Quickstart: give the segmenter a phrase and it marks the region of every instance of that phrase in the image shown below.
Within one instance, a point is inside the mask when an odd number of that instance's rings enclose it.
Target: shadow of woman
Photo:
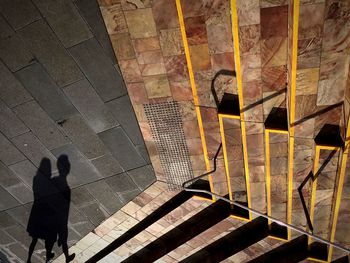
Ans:
[[[67,177],[70,171],[70,163],[67,155],[61,155],[57,161],[57,167],[60,175],[56,177],[52,177],[51,166],[51,161],[47,158],[43,158],[40,164],[38,171],[33,180],[33,185],[34,201],[28,222],[27,229],[28,234],[33,238],[29,248],[27,263],[31,262],[32,255],[38,240],[41,239],[45,241],[46,257],[46,262],[51,262],[54,256],[52,249],[56,241],[58,241],[58,246],[62,246],[62,250],[66,258],[66,262],[70,262],[74,259],[75,254],[68,255],[68,220],[71,195],[71,191],[67,181]]]

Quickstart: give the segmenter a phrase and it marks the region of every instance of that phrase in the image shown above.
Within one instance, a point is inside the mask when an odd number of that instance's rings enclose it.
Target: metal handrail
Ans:
[[[185,191],[197,193],[203,193],[208,194],[217,199],[222,200],[243,209],[251,212],[256,215],[260,216],[287,228],[308,236],[324,244],[332,246],[341,250],[346,253],[350,253],[350,249],[341,245],[322,238],[293,225],[287,223],[275,218],[262,213],[254,209],[248,207],[238,202],[231,200],[220,195],[206,190],[188,188],[190,187],[186,186],[189,184],[191,185],[198,180],[206,176],[215,172],[217,165],[217,158],[221,149],[222,145],[221,142],[213,159],[214,165],[214,169],[210,171],[189,180],[183,183],[182,187]]]

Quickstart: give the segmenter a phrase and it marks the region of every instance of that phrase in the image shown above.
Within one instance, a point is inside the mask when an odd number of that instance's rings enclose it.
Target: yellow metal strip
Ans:
[[[330,146],[318,145],[319,149],[324,150],[331,150],[331,151],[335,150],[339,150],[341,148],[337,146]]]
[[[334,242],[337,224],[339,212],[341,201],[344,182],[348,157],[349,148],[350,128],[350,116],[349,116],[346,133],[344,149],[341,162],[338,185],[334,210],[332,221],[332,225],[330,237],[330,242]],[[332,260],[333,247],[331,245],[328,252],[328,262],[331,262]]]
[[[218,115],[222,117],[233,119],[238,119],[239,121],[240,117],[240,116],[236,115],[238,116],[235,115],[232,115],[219,113]]]
[[[244,164],[246,182],[247,194],[247,199],[248,207],[251,207],[251,200],[250,185],[249,176],[248,155],[247,148],[246,129],[244,119],[244,114],[243,110],[244,106],[243,99],[244,101],[243,92],[242,77],[241,73],[240,56],[239,42],[238,25],[238,20],[237,11],[236,0],[231,0],[231,10],[232,26],[232,30],[234,45],[234,52],[235,66],[237,82],[237,88],[239,100],[241,128]],[[251,212],[249,212],[249,219],[251,219]]]
[[[226,176],[228,192],[229,194],[229,199],[232,200],[233,200],[231,185],[230,175],[228,163],[227,150],[225,136],[224,129],[223,120],[222,116],[219,115],[219,119],[220,131],[221,139],[223,150],[224,160]]]
[[[289,118],[289,123],[290,127],[289,130],[288,165],[288,195],[287,216],[287,220],[288,224],[292,224],[292,217],[293,181],[293,177],[294,169],[293,171],[294,155],[294,130],[295,114],[296,92],[296,78],[297,62],[298,40],[299,11],[299,0],[293,0],[293,26],[292,52],[291,75],[290,89]],[[292,239],[291,238],[291,231],[292,230],[288,229],[288,240]]]
[[[268,128],[264,130],[271,132],[272,133],[286,134],[289,134],[289,132],[284,130],[270,129]]]
[[[210,162],[209,162],[207,146],[205,137],[204,133],[204,129],[203,125],[202,118],[199,106],[199,101],[194,76],[190,55],[185,28],[184,19],[181,6],[181,0],[176,0],[176,5],[178,14],[178,18],[180,26],[184,48],[187,64],[192,92],[193,96],[196,113],[197,118],[199,127],[200,135],[206,168],[207,172],[211,170]],[[213,185],[212,176],[210,175],[208,176],[211,192],[214,192]],[[215,200],[215,197],[212,198]]]
[[[266,166],[265,164],[266,182],[266,188],[267,206],[267,215],[270,216],[271,216],[271,188],[270,165],[270,149],[269,134],[269,130],[265,130],[265,158]],[[271,224],[271,220],[269,220],[268,223]]]

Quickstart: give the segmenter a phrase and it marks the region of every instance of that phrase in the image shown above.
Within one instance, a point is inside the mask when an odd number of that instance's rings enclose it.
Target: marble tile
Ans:
[[[268,39],[272,37],[279,37],[286,38],[288,35],[288,29],[287,31],[288,25],[288,5],[283,6],[273,7],[268,8],[264,8],[260,9],[261,25],[261,38],[264,39]]]
[[[185,19],[185,24],[186,34],[189,46],[190,45],[194,45],[205,44],[207,41],[207,34],[205,22],[205,17],[203,16],[198,16],[194,17],[190,17]]]
[[[127,85],[127,87],[128,93],[133,104],[145,104],[149,102],[148,99],[147,94],[144,83],[140,82],[138,83],[131,83]]]
[[[189,80],[186,80],[182,81],[175,81],[177,82],[170,81],[170,87],[173,99],[177,101],[188,101],[193,99],[192,91]]]
[[[260,3],[261,8],[271,7],[278,6],[282,6],[288,4],[288,0],[261,0]]]
[[[350,22],[347,17],[347,20],[345,21],[341,19],[327,19],[324,24],[323,45],[323,51],[330,52],[344,52],[348,54],[350,46]]]
[[[298,52],[297,67],[298,69],[311,68],[319,67],[320,65],[320,59],[322,43],[322,39],[318,38],[310,38],[312,39],[307,39],[299,40],[298,43]]]
[[[158,37],[149,37],[151,38],[146,38],[134,39],[133,41],[134,47],[136,52],[143,52],[147,51],[158,50],[160,49],[160,45]]]
[[[209,54],[209,49],[207,44],[203,44],[203,45],[190,46],[189,48],[191,57],[192,66],[194,71],[207,70],[211,68],[211,66]]]
[[[128,83],[138,82],[142,81],[142,78],[139,66],[136,59],[130,59],[132,60],[119,61],[119,65],[121,70],[123,74],[124,80]]]
[[[308,116],[316,112],[316,95],[307,95],[303,96],[296,96],[296,114],[295,119],[296,121]]]
[[[230,25],[230,21],[228,21],[224,24],[207,24],[207,28],[206,26],[208,37],[208,43],[209,49],[211,54],[215,54],[227,52],[233,52],[233,47],[232,30],[229,25]]]
[[[164,74],[166,73],[166,69],[165,68],[164,63],[155,63],[153,64],[140,64],[139,66],[141,73],[142,76],[150,76]]]
[[[120,0],[122,7],[124,11],[128,10],[143,9],[151,6],[151,0]]]
[[[173,28],[178,26],[178,16],[175,2],[174,1],[162,0],[156,0],[152,1],[152,8],[156,25],[158,30],[164,29]]]
[[[166,97],[171,96],[169,82],[166,75],[160,75],[156,76],[144,77],[144,81],[146,90],[148,95],[148,98],[155,98]]]
[[[245,82],[243,85],[243,97],[245,102],[244,104],[246,105],[252,102],[256,102],[257,100],[262,99],[262,83],[259,81],[253,81],[251,82]]]
[[[161,30],[160,29],[160,33],[159,38],[162,51],[164,56],[172,56],[177,55],[184,54],[184,51],[182,39],[180,29],[176,28],[175,29]]]
[[[315,118],[315,134],[317,134],[320,129],[326,124],[331,124],[338,125],[341,118],[342,113],[343,109],[342,110],[342,105],[339,106],[333,109],[322,114],[317,115]]]
[[[193,17],[197,16],[204,15],[205,11],[204,3],[201,1],[182,1],[181,4],[182,9],[184,17],[184,18]]]
[[[296,91],[296,95],[306,95],[317,94],[318,85],[319,77],[319,68],[309,68],[307,69],[301,69],[297,70],[297,80]]]
[[[153,51],[149,51],[137,53],[137,59],[139,64],[148,64],[163,63],[164,61],[161,50],[155,50]]]
[[[142,38],[153,37],[157,35],[155,22],[153,17],[152,10],[151,8],[146,8],[144,9],[139,9],[130,11],[126,11],[124,12],[131,38]]]
[[[166,57],[164,58],[165,62],[165,66],[167,73],[167,74],[169,81],[179,82],[180,81],[184,81],[188,79],[189,77],[188,72],[187,63],[185,55],[180,55],[176,56]]]
[[[100,9],[109,35],[114,35],[112,34],[127,32],[128,30],[125,18],[124,17],[121,4],[114,4],[106,6],[101,6]]]
[[[271,67],[285,65],[287,62],[287,38],[275,37],[270,37],[272,38],[262,40],[261,43],[261,54],[262,66]]]
[[[310,118],[312,119],[305,120],[298,124],[294,126],[295,128],[295,135],[296,137],[309,138],[314,138],[315,134],[315,118]],[[296,157],[295,159],[297,159]]]
[[[324,3],[319,3],[321,4],[303,5],[300,8],[300,15],[299,20],[300,18],[301,23],[299,23],[299,27],[298,34],[299,34],[298,39],[304,39],[317,38],[322,37],[323,30],[324,16],[324,7],[325,9]]]
[[[214,54],[211,54],[211,62],[212,68],[214,71],[218,71],[222,69],[233,70],[235,70],[235,68],[234,53],[232,52],[228,53]]]
[[[264,101],[263,105],[264,111],[264,116],[266,116],[269,114],[273,107],[280,107],[285,101],[285,97],[286,97],[285,93],[282,93],[276,96],[273,96],[275,92],[263,92],[263,97]]]
[[[264,92],[277,91],[282,89],[286,87],[287,81],[287,72],[286,67],[287,66],[283,65],[282,66],[272,67],[263,67],[262,70],[262,80],[263,90]]]
[[[247,0],[238,0],[237,3],[237,10],[239,21],[238,20],[239,26],[244,26],[248,25],[259,24],[261,15],[260,14],[260,9],[259,0],[245,1]]]
[[[120,34],[116,34],[110,35],[110,39],[112,43],[113,48],[118,59],[119,60],[124,60],[131,59],[135,58],[135,54],[130,37],[129,38],[129,33],[122,33]]]
[[[240,51],[242,55],[247,54],[253,54],[260,53],[260,24],[257,24],[253,25],[243,26],[239,27],[239,31]]]

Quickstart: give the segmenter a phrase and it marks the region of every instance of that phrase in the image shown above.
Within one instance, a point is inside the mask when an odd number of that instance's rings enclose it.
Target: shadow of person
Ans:
[[[59,176],[51,179],[53,183],[59,191],[59,194],[55,194],[53,202],[56,212],[56,223],[55,227],[58,238],[58,246],[62,246],[62,250],[66,258],[66,262],[70,262],[74,259],[75,255],[74,253],[69,256],[68,249],[68,220],[70,205],[71,195],[71,191],[67,181],[67,177],[70,171],[71,166],[67,155],[60,155],[57,161],[57,167],[59,172]]]
[[[55,229],[55,214],[56,214],[55,210],[50,203],[49,195],[52,194],[53,188],[51,182],[51,161],[47,158],[43,158],[40,163],[39,168],[36,174],[33,179],[32,189],[34,196],[34,200],[28,222],[27,227],[27,231],[29,235],[32,239],[29,249],[27,263],[31,262],[31,258],[34,250],[37,243],[38,239],[42,239],[45,241],[46,257],[47,262],[55,256],[52,252],[52,249],[57,237]]]

